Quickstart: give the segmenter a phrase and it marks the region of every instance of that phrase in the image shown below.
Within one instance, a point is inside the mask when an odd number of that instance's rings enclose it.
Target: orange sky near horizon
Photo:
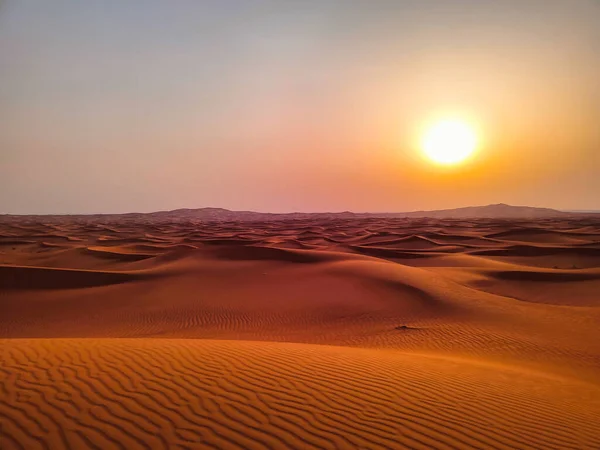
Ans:
[[[146,211],[206,206],[279,212],[300,211],[405,211],[503,203],[570,209],[600,209],[600,2],[588,0],[472,1],[267,1],[146,2],[143,6],[118,2],[10,2],[0,5],[0,188],[0,213],[80,213]],[[479,145],[474,155],[462,164],[440,167],[423,157],[421,142],[425,125],[445,117],[462,119],[477,131]]]

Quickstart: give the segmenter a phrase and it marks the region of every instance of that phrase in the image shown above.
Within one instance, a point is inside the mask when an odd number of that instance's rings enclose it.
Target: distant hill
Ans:
[[[350,218],[366,216],[370,216],[372,214],[358,214],[349,212],[329,213],[268,213],[249,211],[234,211],[221,208],[209,208],[189,209],[180,209],[168,211],[161,211],[149,213],[137,213],[127,214],[130,216],[139,216],[148,217],[160,220],[195,220],[218,221],[257,221],[286,219],[321,218]]]
[[[542,208],[522,206],[514,206],[501,203],[482,206],[477,206],[431,211],[421,211],[406,213],[402,216],[409,217],[453,218],[544,218],[561,217],[573,215],[573,213],[566,212],[548,208]]]
[[[494,204],[492,205],[465,207],[461,208],[440,210],[391,213],[355,213],[346,211],[334,213],[266,213],[250,211],[233,211],[221,208],[214,208],[180,209],[147,213],[104,214],[84,215],[30,215],[26,216],[8,215],[0,215],[0,219],[25,218],[36,220],[47,220],[65,218],[88,220],[92,219],[104,221],[122,219],[168,221],[185,221],[189,220],[210,221],[254,221],[308,219],[333,219],[366,218],[452,218],[460,219],[465,218],[527,219],[554,218],[573,216],[589,216],[589,213],[566,212],[553,209],[522,206],[515,206],[504,204]]]

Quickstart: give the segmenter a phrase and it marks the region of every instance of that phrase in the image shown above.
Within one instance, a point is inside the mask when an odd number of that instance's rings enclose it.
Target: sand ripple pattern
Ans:
[[[584,409],[571,400],[573,395],[598,394],[587,386],[534,374],[514,374],[508,369],[392,352],[300,344],[261,343],[237,341],[130,339],[50,340],[3,340],[0,415],[3,425],[1,449],[46,449],[71,448],[116,449],[207,448],[270,449],[274,448],[373,449],[407,448],[422,449],[487,448],[494,449],[600,449],[600,403],[597,398]]]

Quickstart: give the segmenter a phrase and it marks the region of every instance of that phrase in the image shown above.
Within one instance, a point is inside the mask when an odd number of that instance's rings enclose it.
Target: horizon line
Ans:
[[[347,213],[360,215],[363,214],[373,215],[382,214],[406,214],[424,212],[432,212],[447,211],[471,208],[481,208],[493,206],[505,206],[517,208],[550,209],[558,212],[573,213],[600,213],[600,209],[562,209],[543,206],[516,205],[505,203],[491,203],[483,205],[472,205],[449,208],[431,209],[421,209],[406,211],[354,211],[350,210],[330,211],[290,211],[284,212],[264,211],[248,209],[231,209],[222,207],[212,206],[194,207],[196,208],[184,207],[169,209],[161,209],[146,211],[108,212],[74,212],[66,213],[62,212],[52,213],[0,213],[0,216],[99,216],[147,214],[164,213],[187,210],[189,211],[213,209],[237,213],[248,213],[278,215],[309,214],[342,214]]]

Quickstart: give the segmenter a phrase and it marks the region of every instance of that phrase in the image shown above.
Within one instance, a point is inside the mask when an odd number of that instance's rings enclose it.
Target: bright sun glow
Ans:
[[[427,129],[423,137],[422,146],[424,152],[427,157],[436,163],[448,165],[458,163],[468,158],[476,150],[477,140],[474,130],[467,124],[458,120],[443,120],[437,122]]]

